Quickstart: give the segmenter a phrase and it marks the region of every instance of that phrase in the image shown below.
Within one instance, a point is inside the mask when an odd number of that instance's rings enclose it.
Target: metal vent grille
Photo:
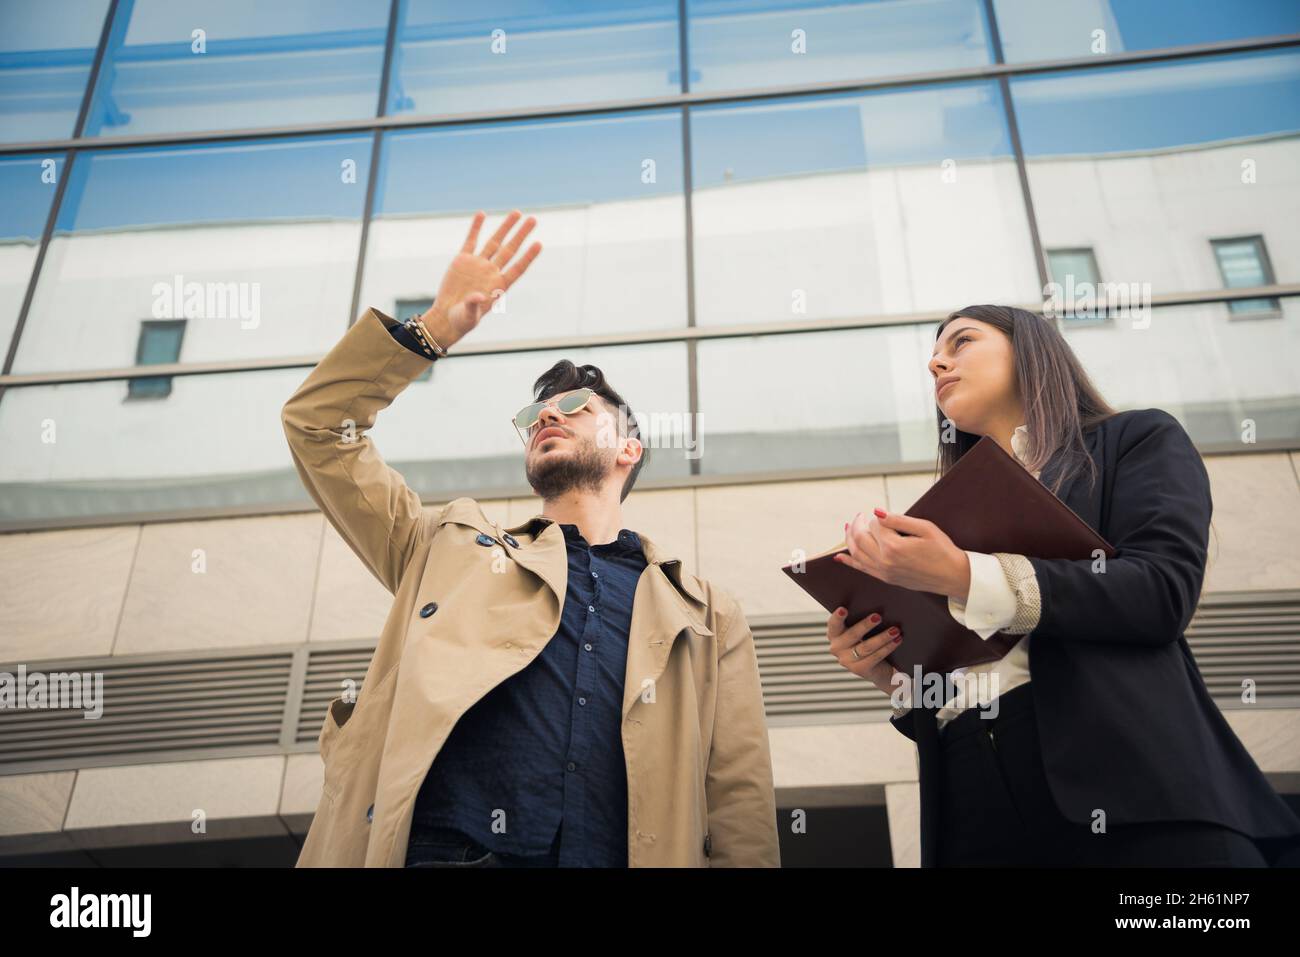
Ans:
[[[1300,594],[1289,592],[1263,594],[1248,592],[1205,596],[1186,634],[1187,639],[1208,689],[1222,708],[1242,706],[1243,683],[1251,680],[1259,703],[1276,699],[1296,699],[1300,694]]]
[[[345,680],[355,681],[355,691],[359,693],[374,648],[373,644],[343,648],[310,649],[301,700],[301,706],[296,723],[294,741],[299,744],[315,744],[318,739],[329,702],[343,693]]]
[[[0,774],[196,759],[313,751],[329,701],[343,692],[345,680],[354,680],[359,691],[375,645],[372,640],[189,656],[184,654],[135,658],[65,659],[27,666],[28,673],[102,672],[104,709],[101,718],[86,721],[81,710],[0,708]],[[1300,707],[1300,591],[1206,594],[1186,635],[1208,687],[1221,709],[1241,708],[1243,681],[1253,681],[1257,707]],[[773,725],[869,720],[888,711],[888,699],[868,683],[840,668],[826,652],[824,616],[752,617],[768,722]],[[2,665],[0,671],[17,674],[17,665]]]
[[[0,708],[0,768],[39,761],[43,767],[83,767],[90,763],[135,763],[152,755],[214,747],[253,747],[278,744],[293,656],[292,651],[279,650],[235,655],[133,659],[64,660],[44,665],[29,665],[26,672],[102,674],[101,716],[87,720],[84,709]],[[17,675],[18,666],[5,666],[2,670]]]
[[[1222,710],[1242,706],[1243,681],[1253,681],[1257,706],[1292,707],[1300,705],[1300,591],[1205,594],[1185,635],[1210,693]],[[868,682],[846,671],[826,652],[825,617],[799,615],[750,619],[757,650],[767,716],[771,724],[791,724],[841,720],[862,720],[864,713],[883,714],[889,712],[888,698]]]

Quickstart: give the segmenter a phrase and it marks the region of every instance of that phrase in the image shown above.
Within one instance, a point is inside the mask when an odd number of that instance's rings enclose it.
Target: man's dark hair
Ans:
[[[620,406],[627,410],[627,436],[641,439],[636,416],[617,391],[610,386],[601,370],[593,365],[576,366],[570,360],[560,360],[536,380],[534,387],[534,400],[548,399],[557,394],[583,388],[591,388],[595,394],[601,397],[614,415],[618,416]],[[621,491],[620,502],[626,499],[649,456],[649,449],[644,443],[641,458],[633,465]]]

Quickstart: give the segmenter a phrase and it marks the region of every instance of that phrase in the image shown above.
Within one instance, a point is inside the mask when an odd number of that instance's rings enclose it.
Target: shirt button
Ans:
[[[429,618],[435,613],[438,608],[438,604],[435,602],[430,602],[421,608],[419,613],[422,618]]]
[[[591,643],[587,643],[583,646],[585,650],[590,651],[592,650],[592,645]]]
[[[502,536],[506,542],[513,547],[518,548],[520,543],[516,540],[511,534],[507,533]]]
[[[586,698],[584,697],[579,697],[578,701],[580,705],[584,705],[585,707],[586,702]]]
[[[588,607],[588,611],[593,613],[596,611],[595,610],[594,606],[590,605]]]
[[[495,542],[492,537],[484,533],[479,533],[476,539],[477,544],[487,547],[492,546]]]
[[[576,764],[573,762],[568,762],[565,768],[569,771],[573,771],[576,770]]]
[[[367,822],[373,822],[373,816],[374,806],[373,804],[368,807],[366,814]]]
[[[597,578],[599,577],[597,572],[593,571],[592,570],[591,574],[593,578]]]

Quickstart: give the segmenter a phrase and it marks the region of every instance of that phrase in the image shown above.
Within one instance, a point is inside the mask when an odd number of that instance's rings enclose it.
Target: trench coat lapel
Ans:
[[[712,639],[715,633],[706,623],[708,604],[697,585],[683,574],[680,560],[666,553],[644,534],[638,533],[648,565],[637,582],[629,631],[622,714],[625,719],[639,696],[663,674],[675,641],[684,633]],[[508,533],[521,544],[510,553],[518,564],[537,574],[554,589],[562,605],[566,591],[568,566],[567,547],[560,524],[536,514],[523,523],[507,528],[494,527],[500,540]]]
[[[504,529],[494,524],[491,533],[506,548],[517,565],[535,574],[550,586],[562,610],[566,596],[568,567],[567,547],[562,528],[558,523],[549,522],[544,526],[531,520],[519,526]],[[505,536],[508,532],[519,543],[519,547],[511,546]]]

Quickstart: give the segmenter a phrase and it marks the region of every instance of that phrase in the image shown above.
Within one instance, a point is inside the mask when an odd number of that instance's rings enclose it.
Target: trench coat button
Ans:
[[[438,607],[437,602],[430,602],[421,608],[419,613],[421,618],[429,618],[437,611]]]
[[[711,834],[706,834],[704,839],[703,850],[706,857],[711,857],[712,843],[711,838]]]
[[[495,544],[495,540],[491,536],[480,532],[476,538],[476,543],[482,546],[489,547]]]
[[[374,806],[373,804],[368,807],[366,814],[368,824],[373,822],[373,816]]]
[[[511,546],[518,549],[520,547],[518,542],[513,535],[506,533],[503,537],[506,542]]]

